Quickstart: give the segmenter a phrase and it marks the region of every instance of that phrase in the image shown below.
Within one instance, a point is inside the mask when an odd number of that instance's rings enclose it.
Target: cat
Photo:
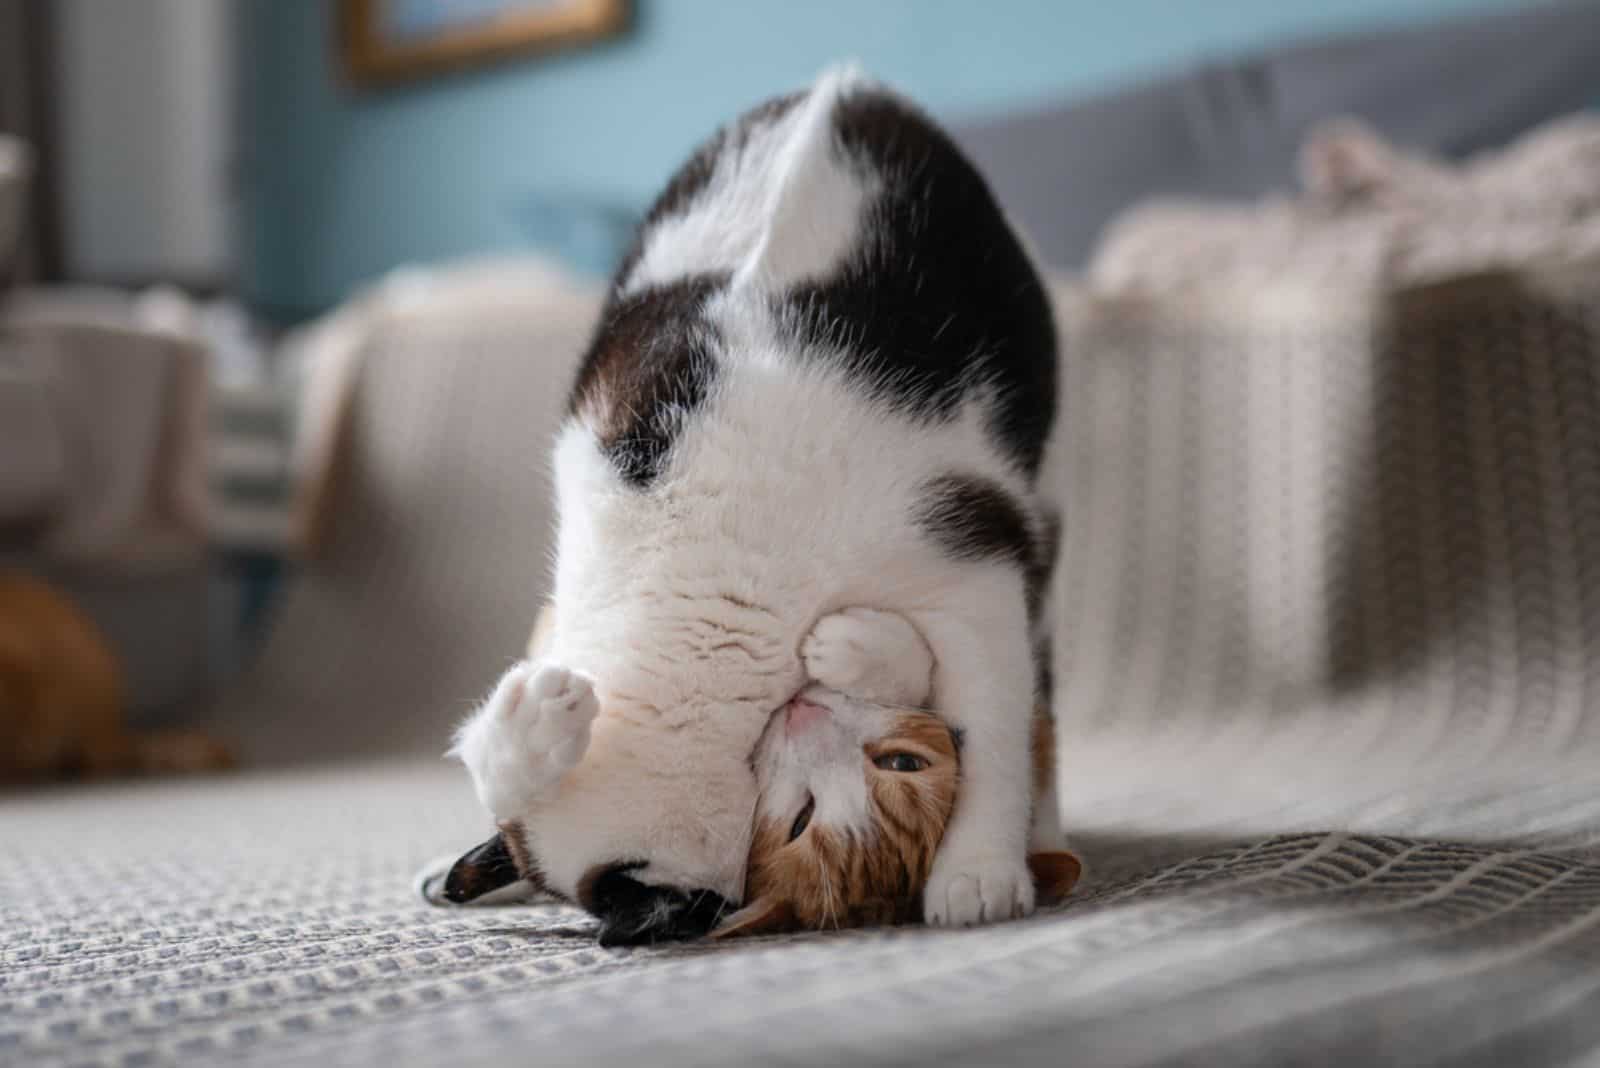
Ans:
[[[769,735],[780,733],[811,733],[817,720],[834,721],[855,760],[841,752],[834,762],[841,791],[850,798],[846,819],[829,816],[809,792],[791,821],[783,807],[767,803],[768,783],[763,780],[763,804],[749,854],[743,906],[710,931],[711,938],[920,922],[922,918],[922,893],[959,794],[960,746],[957,735],[935,714],[926,710],[871,704],[822,687],[810,687],[768,726]],[[1027,859],[1038,903],[1057,903],[1071,893],[1083,870],[1081,861],[1059,836],[1047,831],[1036,837]],[[1053,742],[1051,720],[1041,705],[1035,720],[1034,790],[1043,795],[1052,779]],[[865,756],[865,792],[857,792],[847,766]],[[757,759],[759,768],[771,757],[763,753]]]
[[[139,773],[200,771],[227,767],[232,763],[226,748],[201,734],[179,731],[136,734],[125,725],[125,685],[119,661],[96,626],[64,596],[45,583],[22,573],[0,571],[0,783],[39,780],[74,774],[89,777]]]
[[[1036,900],[1027,854],[1032,812],[1055,807],[1052,795],[1035,796],[1028,774],[1031,718],[1044,678],[1036,659],[1055,526],[1038,486],[1056,403],[1055,326],[1039,275],[980,175],[936,125],[902,97],[849,71],[832,70],[807,90],[762,104],[710,138],[667,183],[617,273],[574,385],[553,458],[558,518],[552,600],[560,608],[540,655],[514,665],[459,732],[454,747],[520,870],[638,941],[705,935],[742,897],[761,790],[750,760],[772,720],[810,680],[801,646],[828,630],[871,645],[874,623],[902,618],[933,654],[932,703],[961,740],[961,788],[924,881],[920,913],[931,924],[967,925],[1027,914]],[[814,677],[822,685],[850,693],[849,680]]]
[[[813,684],[768,723],[753,758],[760,798],[747,869],[743,907],[711,932],[714,937],[914,922],[922,919],[922,891],[931,874],[939,846],[960,796],[962,739],[936,712],[923,708],[932,666],[926,647],[905,621],[876,614],[867,630],[879,647],[838,646],[827,629],[814,633],[803,651],[808,670],[839,680],[846,662],[851,694]],[[1037,898],[1054,902],[1068,894],[1081,872],[1081,863],[1067,848],[1053,807],[1035,810],[1029,864]],[[1035,708],[1031,763],[1035,797],[1049,796],[1054,777],[1054,727],[1046,704]]]
[[[917,706],[926,699],[933,666],[926,646],[904,620],[850,609],[812,635],[801,651],[808,670],[852,687],[852,694],[812,683],[772,718],[752,758],[762,799],[747,865],[743,908],[724,916],[710,933],[713,938],[913,922],[921,918],[921,893],[958,796],[961,774],[959,737],[934,711]],[[444,858],[424,868],[417,889],[430,903],[527,903],[540,895],[528,884],[494,896],[524,875],[503,842],[497,840],[459,860]],[[1052,809],[1036,811],[1029,865],[1039,900],[1060,901],[1082,873],[1080,860],[1067,849]],[[1046,704],[1035,708],[1032,769],[1036,796],[1043,796],[1053,779],[1053,724]],[[541,616],[529,652],[535,658],[555,621],[549,608]],[[602,943],[631,940],[614,915],[602,931]],[[841,619],[868,624],[854,634],[837,624]]]

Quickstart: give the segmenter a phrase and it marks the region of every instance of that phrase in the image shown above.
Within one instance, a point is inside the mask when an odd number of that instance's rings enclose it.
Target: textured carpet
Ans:
[[[1114,773],[1076,790],[1082,844],[1096,870],[1072,905],[1021,923],[963,933],[909,929],[657,949],[599,949],[589,919],[564,907],[436,910],[411,897],[410,876],[430,855],[470,842],[485,829],[458,768],[407,763],[10,797],[0,809],[0,1062],[9,1064],[382,1063],[698,1064],[967,1063],[1275,1063],[1297,1050],[1414,1065],[1464,1056],[1502,1063],[1542,1063],[1593,1048],[1600,1015],[1600,854],[1410,840],[1356,832],[1250,836],[1221,828],[1153,831],[1137,809],[1164,810],[1176,792],[1144,796]],[[1600,781],[1443,803],[1456,839],[1480,838],[1510,814],[1557,808],[1571,825],[1600,827]],[[1341,824],[1384,823],[1376,795],[1353,807]],[[1224,810],[1256,803],[1214,788]]]

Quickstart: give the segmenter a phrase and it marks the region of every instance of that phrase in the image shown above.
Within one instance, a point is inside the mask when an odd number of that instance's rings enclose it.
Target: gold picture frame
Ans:
[[[368,85],[393,83],[614,36],[625,29],[631,17],[631,0],[475,0],[469,3],[420,0],[339,0],[340,57],[345,76],[354,83]]]

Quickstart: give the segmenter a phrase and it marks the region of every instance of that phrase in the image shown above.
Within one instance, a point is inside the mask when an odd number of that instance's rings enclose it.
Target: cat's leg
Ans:
[[[960,598],[943,611],[920,613],[913,619],[932,650],[937,665],[934,699],[942,719],[962,732],[960,793],[924,892],[924,917],[932,925],[962,926],[1028,915],[1034,907],[1035,890],[1027,859],[1032,817],[1030,749],[1034,695],[1034,678],[1021,578],[1014,569],[992,566],[963,586]]]
[[[588,746],[591,724],[599,709],[591,680],[576,672],[554,664],[524,661],[513,666],[499,682],[489,699],[478,709],[458,733],[451,753],[461,759],[471,774],[480,801],[498,821],[523,819],[541,795],[553,787],[582,757]]]
[[[1037,694],[1032,726],[1032,763],[1034,798],[1030,842],[1030,849],[1036,851],[1052,851],[1068,848],[1061,820],[1057,790],[1057,777],[1055,723],[1048,707],[1049,695],[1047,686],[1044,693]]]
[[[853,606],[821,618],[802,644],[801,655],[808,677],[822,685],[862,701],[893,706],[924,706],[931,694],[934,659],[926,641],[909,620],[900,614]]]

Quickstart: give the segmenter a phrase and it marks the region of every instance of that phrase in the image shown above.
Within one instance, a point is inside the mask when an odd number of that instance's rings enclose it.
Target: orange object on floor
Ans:
[[[29,781],[74,775],[100,777],[124,774],[208,771],[232,766],[232,756],[223,745],[199,732],[184,731],[137,733],[128,730],[125,718],[125,687],[121,664],[95,625],[73,603],[46,583],[18,572],[0,572],[0,781]]]

